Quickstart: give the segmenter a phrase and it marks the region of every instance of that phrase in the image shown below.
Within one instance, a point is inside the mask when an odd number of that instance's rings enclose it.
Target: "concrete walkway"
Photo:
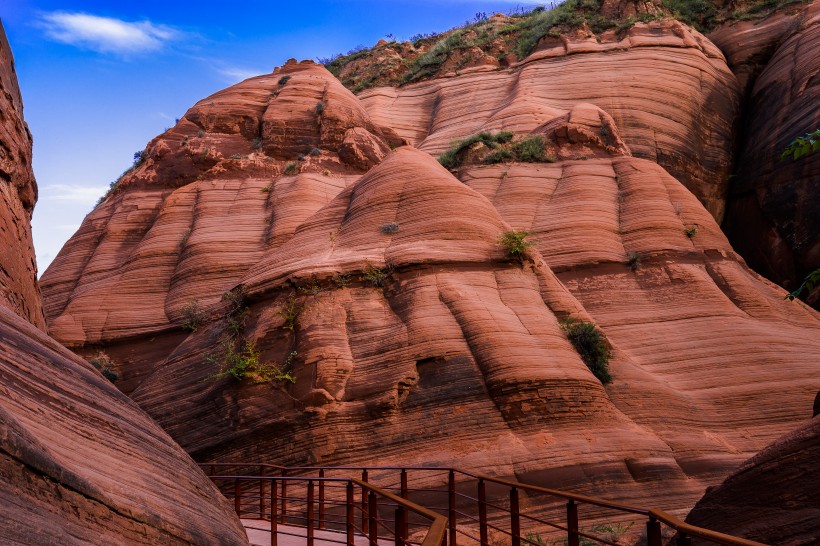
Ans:
[[[264,520],[242,519],[241,521],[245,528],[252,546],[269,546],[271,537],[270,522]],[[278,546],[303,546],[307,543],[306,528],[279,524],[277,528],[277,540]],[[322,530],[314,530],[314,546],[336,546],[346,543],[346,534],[337,532]],[[355,546],[369,546],[369,540],[365,536],[355,535]],[[393,540],[379,539],[379,546],[388,546],[393,544]]]

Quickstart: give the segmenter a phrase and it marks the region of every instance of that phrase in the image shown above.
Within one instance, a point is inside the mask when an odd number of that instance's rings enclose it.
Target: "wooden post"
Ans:
[[[568,540],[568,546],[579,546],[580,538],[578,534],[579,529],[578,510],[577,504],[573,500],[569,500],[567,504],[567,518]]]
[[[480,533],[480,542],[481,546],[489,546],[488,537],[487,507],[486,504],[486,485],[483,479],[479,479],[478,486],[479,515]]]
[[[457,525],[455,479],[454,469],[449,471],[448,482],[448,508],[449,530],[449,542],[450,546],[456,546],[456,531]]]

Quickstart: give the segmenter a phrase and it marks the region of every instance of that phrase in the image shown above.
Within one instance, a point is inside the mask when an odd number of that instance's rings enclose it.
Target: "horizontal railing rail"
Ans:
[[[398,498],[409,499],[431,511],[447,517],[446,541],[452,546],[456,546],[459,537],[484,546],[490,546],[490,532],[506,536],[513,546],[550,546],[539,533],[561,532],[564,538],[553,543],[579,546],[594,541],[600,544],[618,545],[619,536],[629,531],[634,521],[627,526],[620,521],[616,524],[594,524],[587,529],[580,525],[579,507],[585,506],[587,520],[599,522],[614,511],[616,519],[622,520],[629,515],[646,519],[645,535],[647,546],[661,546],[669,533],[663,533],[662,524],[672,531],[679,546],[689,546],[693,538],[728,546],[766,546],[757,542],[690,525],[665,511],[616,502],[592,496],[569,492],[453,468],[417,466],[310,466],[288,467],[268,464],[226,463],[206,463],[200,465],[209,475],[216,476],[221,469],[252,469],[261,476],[273,474],[284,476],[315,474],[321,479],[330,474],[360,472],[362,477],[356,482],[378,484],[386,494],[390,488],[398,492]],[[363,532],[367,532],[368,498],[363,488],[356,508],[361,512]],[[534,497],[527,504],[536,506],[536,514],[526,513],[522,505],[523,495]],[[409,473],[424,475],[417,484],[410,488]],[[535,497],[550,497],[561,501],[537,502]],[[562,512],[550,519],[545,513],[557,510]],[[522,533],[522,524],[538,532]],[[494,496],[488,496],[488,488],[495,488]]]

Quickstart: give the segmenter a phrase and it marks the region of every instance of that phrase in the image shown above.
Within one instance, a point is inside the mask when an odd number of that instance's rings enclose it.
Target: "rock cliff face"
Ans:
[[[13,57],[4,31],[0,25],[0,96],[0,157],[0,208],[3,212],[0,221],[0,304],[41,329],[46,329],[36,277],[37,271],[30,226],[31,215],[37,198],[37,187],[33,174],[31,160],[32,138],[22,114],[22,102],[14,68]]]
[[[820,541],[820,485],[817,479],[817,462],[820,457],[820,417],[815,417],[808,422],[781,438],[746,462],[719,486],[707,492],[687,517],[689,523],[771,544],[785,545],[815,544]]]
[[[718,228],[739,89],[719,50],[702,36],[672,21],[636,25],[621,42],[573,41],[538,51],[513,70],[476,72],[353,95],[320,65],[290,62],[272,73],[247,80],[198,103],[171,129],[148,144],[145,161],[94,211],[42,277],[50,332],[81,355],[104,349],[120,367],[118,384],[196,458],[300,463],[435,464],[465,466],[548,484],[687,509],[705,488],[793,425],[816,391],[820,319],[747,268]],[[490,162],[478,144],[468,148],[459,167],[448,172],[430,155],[481,131],[513,131],[513,143],[539,142],[534,159]],[[595,321],[614,347],[613,382],[605,387],[583,363],[559,325],[567,318]],[[225,376],[229,364],[246,366],[268,361],[296,379],[262,383]],[[498,238],[509,230],[527,230],[534,245],[521,260],[508,255]]]
[[[213,486],[192,461],[151,419],[89,364],[45,335],[28,219],[36,201],[36,187],[31,170],[31,138],[22,117],[22,107],[10,50],[0,25],[0,132],[0,312],[0,505],[0,543],[9,544],[247,544],[243,529]]]
[[[820,113],[816,107],[820,98],[820,81],[817,76],[820,65],[820,4],[814,3],[802,9],[781,13],[757,25],[743,23],[720,30],[714,38],[729,54],[729,59],[741,79],[749,81],[749,96],[746,107],[744,137],[729,201],[724,227],[731,242],[753,268],[784,287],[794,290],[809,272],[820,267],[820,153],[816,153],[797,160],[780,158],[782,152],[793,139],[820,128]],[[820,290],[816,290],[808,299],[816,307],[820,302]]]

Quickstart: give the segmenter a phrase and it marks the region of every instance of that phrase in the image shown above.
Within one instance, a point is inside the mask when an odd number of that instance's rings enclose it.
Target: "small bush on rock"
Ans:
[[[605,385],[612,381],[608,366],[611,355],[611,346],[602,332],[592,323],[574,319],[567,319],[560,324],[568,339],[595,377]]]
[[[512,258],[523,259],[526,255],[529,248],[534,244],[525,240],[527,236],[532,235],[526,231],[509,231],[504,233],[503,233],[499,239],[499,244],[503,246],[507,253],[508,257]]]

